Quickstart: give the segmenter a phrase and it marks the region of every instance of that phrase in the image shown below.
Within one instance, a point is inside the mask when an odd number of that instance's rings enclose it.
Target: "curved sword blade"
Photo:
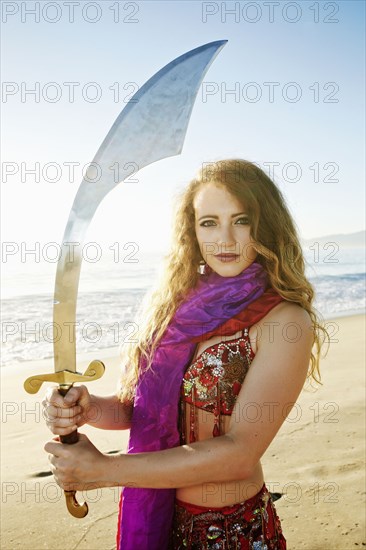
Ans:
[[[106,195],[117,185],[131,175],[131,166],[135,167],[134,173],[146,166],[161,159],[181,153],[190,117],[199,87],[210,65],[227,42],[227,40],[212,42],[192,50],[177,58],[161,69],[138,90],[117,118],[95,156],[76,194],[66,227],[57,268],[54,297],[53,319],[57,334],[53,342],[55,367],[56,372],[68,370],[76,373],[76,355],[75,332],[76,305],[82,257],[80,252],[86,231],[98,206]],[[100,176],[96,183],[91,183],[95,178],[95,163]],[[80,243],[79,248],[70,247],[70,243]],[[116,162],[119,174],[116,178]]]

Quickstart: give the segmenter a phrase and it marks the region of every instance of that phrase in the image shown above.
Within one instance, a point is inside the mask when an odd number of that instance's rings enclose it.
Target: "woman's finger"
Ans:
[[[71,406],[77,402],[81,397],[82,393],[82,390],[80,386],[76,386],[78,387],[72,387],[67,393],[64,398],[65,403],[67,406]]]
[[[63,446],[61,442],[60,442],[58,438],[54,438],[52,441],[48,441],[44,446],[44,450],[48,453],[53,455],[57,457],[61,455],[63,451]]]
[[[83,409],[78,405],[73,407],[67,408],[63,408],[53,406],[55,405],[50,405],[44,408],[45,414],[46,419],[54,419],[58,418],[67,419],[74,418],[80,415]]]
[[[64,418],[55,418],[51,417],[46,419],[46,425],[49,426],[53,426],[61,428],[68,428],[71,426],[77,425],[78,420],[80,419],[78,415],[74,417]]]
[[[46,392],[44,400],[46,403],[50,403],[58,407],[67,407],[70,405],[64,403],[64,398],[59,392],[57,387],[52,387],[54,388],[49,388]]]

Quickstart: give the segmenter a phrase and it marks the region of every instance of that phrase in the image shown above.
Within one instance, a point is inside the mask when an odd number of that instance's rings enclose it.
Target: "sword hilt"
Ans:
[[[66,370],[48,374],[31,376],[24,383],[24,387],[27,392],[32,394],[37,393],[42,384],[46,381],[58,383],[59,385],[58,391],[64,397],[75,382],[79,382],[92,381],[100,378],[103,374],[105,370],[104,364],[98,360],[93,360],[83,374]],[[67,508],[71,515],[80,519],[85,517],[88,513],[88,506],[86,502],[79,504],[76,499],[76,491],[64,491]],[[65,444],[75,444],[79,439],[77,430],[75,430],[67,435],[60,436],[60,441]]]

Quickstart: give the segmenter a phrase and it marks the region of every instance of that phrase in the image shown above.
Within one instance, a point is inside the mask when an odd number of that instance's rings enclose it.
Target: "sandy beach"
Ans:
[[[327,357],[321,361],[322,385],[315,390],[306,386],[279,433],[262,458],[266,484],[270,491],[283,493],[276,505],[289,550],[342,550],[366,547],[365,532],[365,519],[364,436],[365,432],[364,395],[365,360],[364,349],[365,315],[356,315],[330,320],[328,326],[333,338]],[[1,548],[5,550],[19,549],[32,550],[48,549],[53,550],[112,550],[115,546],[119,490],[113,489],[90,491],[85,495],[89,504],[89,515],[83,520],[73,519],[66,511],[63,494],[50,476],[41,475],[49,470],[47,456],[43,449],[44,443],[52,437],[44,422],[41,405],[44,389],[34,396],[28,395],[23,389],[23,382],[29,376],[53,371],[52,360],[45,360],[6,367],[1,370],[2,425],[1,438],[2,470],[2,497]],[[105,395],[114,391],[119,373],[118,347],[84,358],[78,363],[81,371],[94,359],[102,359],[106,366],[106,373],[103,378],[88,385],[91,393]],[[103,453],[126,449],[129,431],[101,431],[88,426],[81,429]]]

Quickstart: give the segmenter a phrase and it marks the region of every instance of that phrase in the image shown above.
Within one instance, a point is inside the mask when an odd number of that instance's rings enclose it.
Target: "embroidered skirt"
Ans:
[[[286,550],[286,540],[283,535],[281,525],[272,498],[264,483],[261,490],[254,496],[242,502],[229,506],[217,508],[202,507],[175,499],[175,506],[172,533],[170,541],[169,550]]]

